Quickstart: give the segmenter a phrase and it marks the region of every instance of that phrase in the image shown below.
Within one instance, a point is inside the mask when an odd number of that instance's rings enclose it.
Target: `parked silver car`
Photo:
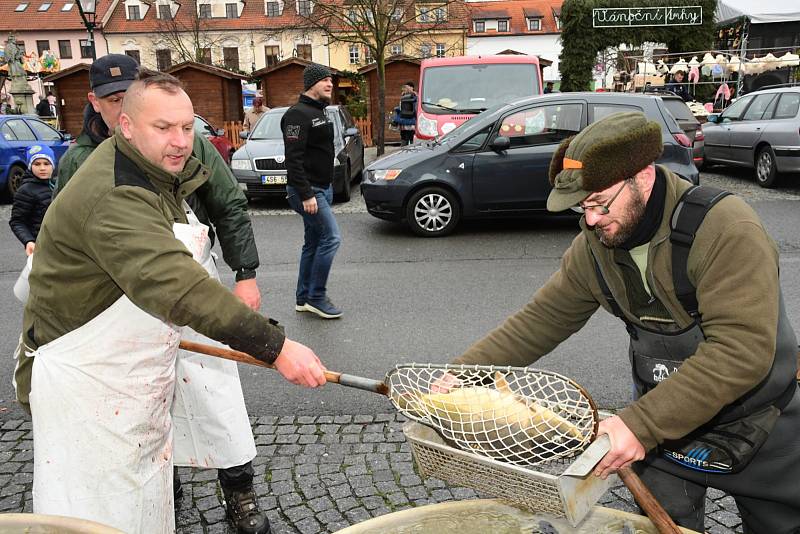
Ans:
[[[738,99],[719,115],[713,114],[708,117],[709,122],[703,125],[705,164],[718,163],[754,168],[756,181],[760,186],[769,188],[777,185],[782,173],[800,173],[800,87],[784,87],[753,92]]]
[[[283,139],[280,122],[288,107],[271,109],[261,117],[246,139],[246,143],[233,154],[231,162],[232,171],[248,198],[263,196],[285,196],[287,177]],[[335,200],[347,202],[350,198],[351,183],[356,180],[360,180],[364,165],[364,145],[360,133],[347,109],[343,106],[333,105],[326,107],[326,113],[334,128],[334,168],[333,189]]]

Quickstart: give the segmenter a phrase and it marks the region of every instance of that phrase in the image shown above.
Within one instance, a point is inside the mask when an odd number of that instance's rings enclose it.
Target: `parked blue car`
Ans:
[[[53,151],[57,162],[66,151],[72,138],[70,134],[59,132],[35,116],[23,115],[0,115],[0,192],[7,191],[12,199],[14,194],[21,184],[22,177],[26,169],[26,152],[29,147],[36,144],[48,145]]]

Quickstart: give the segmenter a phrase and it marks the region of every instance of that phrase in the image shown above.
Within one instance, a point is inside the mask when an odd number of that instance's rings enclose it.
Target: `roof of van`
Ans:
[[[479,56],[469,56],[449,57],[424,59],[421,64],[421,69],[439,66],[458,65],[481,64],[506,64],[510,63],[533,64],[539,64],[538,56],[526,55],[481,55]]]

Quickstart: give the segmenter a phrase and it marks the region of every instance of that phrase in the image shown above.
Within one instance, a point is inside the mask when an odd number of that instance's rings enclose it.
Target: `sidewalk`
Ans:
[[[269,516],[274,534],[309,534],[333,532],[376,516],[411,507],[446,501],[476,498],[476,493],[469,488],[451,487],[436,479],[421,480],[417,474],[410,450],[402,432],[403,417],[393,414],[301,417],[251,417],[258,450],[254,463],[256,476],[255,489],[261,506]],[[32,512],[31,497],[33,462],[31,426],[30,421],[8,420],[0,428],[0,512]],[[176,505],[177,531],[183,533],[234,533],[226,521],[214,470],[180,468],[180,474],[184,487],[184,496]],[[733,499],[718,491],[710,490],[707,502],[706,531],[712,534],[733,534],[740,530],[741,523]],[[635,511],[631,495],[623,486],[616,486],[600,502],[605,506],[627,511]]]

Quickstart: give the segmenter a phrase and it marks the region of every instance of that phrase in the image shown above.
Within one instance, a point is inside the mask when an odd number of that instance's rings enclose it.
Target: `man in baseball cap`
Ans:
[[[661,128],[639,112],[611,114],[562,142],[553,157],[549,175],[553,188],[546,207],[553,212],[572,208],[582,213],[580,232],[563,254],[560,268],[534,295],[530,302],[453,361],[465,365],[529,366],[582,328],[600,306],[617,317],[627,330],[634,392],[632,403],[599,423],[598,434],[610,435],[611,448],[593,471],[603,478],[631,464],[678,525],[702,532],[704,525],[706,489],[712,487],[730,494],[741,509],[745,532],[797,532],[800,527],[800,493],[795,490],[800,473],[800,398],[796,384],[797,342],[781,298],[778,249],[754,211],[741,199],[712,187],[696,187],[656,162],[663,145]],[[587,344],[595,366],[603,366],[623,355],[607,355]],[[440,388],[456,379],[442,379]]]

